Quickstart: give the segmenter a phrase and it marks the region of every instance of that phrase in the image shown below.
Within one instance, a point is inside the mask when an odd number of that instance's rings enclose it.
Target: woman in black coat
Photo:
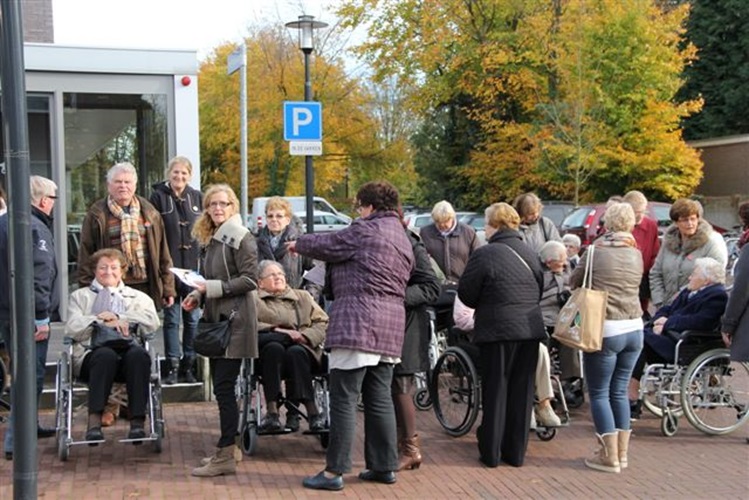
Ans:
[[[485,210],[487,244],[473,253],[459,282],[458,296],[465,305],[475,309],[475,326],[472,341],[480,346],[482,391],[482,421],[477,433],[480,461],[489,467],[497,467],[500,461],[520,467],[523,463],[527,446],[534,391],[534,375],[538,354],[538,343],[546,338],[542,313],[539,304],[543,282],[543,275],[537,255],[523,241],[518,229],[520,219],[516,211],[507,203],[495,203]]]
[[[397,423],[400,457],[399,470],[410,469],[418,469],[422,460],[418,435],[415,429],[415,409],[412,396],[413,379],[414,373],[425,372],[429,369],[428,350],[430,338],[429,319],[427,306],[438,298],[440,291],[440,284],[432,268],[430,259],[425,247],[417,235],[407,229],[415,259],[415,265],[407,284],[405,301],[406,311],[406,328],[400,363],[394,367],[393,379],[391,389]]]

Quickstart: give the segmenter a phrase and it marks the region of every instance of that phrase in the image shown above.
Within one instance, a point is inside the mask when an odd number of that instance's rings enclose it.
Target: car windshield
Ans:
[[[569,214],[564,220],[562,226],[567,228],[570,227],[582,227],[584,224],[587,216],[592,209],[589,207],[580,207]]]
[[[657,221],[658,225],[663,227],[668,226],[672,224],[670,217],[670,211],[671,207],[670,205],[664,206],[658,205],[652,206],[653,213]]]

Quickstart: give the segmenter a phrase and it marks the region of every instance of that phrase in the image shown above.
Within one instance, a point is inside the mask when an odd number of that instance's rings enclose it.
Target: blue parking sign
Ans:
[[[289,141],[322,141],[322,119],[321,104],[318,102],[300,102],[284,101],[284,140]]]

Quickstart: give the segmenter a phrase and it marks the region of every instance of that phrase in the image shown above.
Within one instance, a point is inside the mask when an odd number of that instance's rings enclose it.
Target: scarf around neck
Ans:
[[[134,196],[130,205],[129,212],[127,212],[113,200],[111,196],[107,196],[107,205],[113,216],[120,220],[120,229],[121,249],[126,258],[132,277],[137,280],[141,280],[147,278],[145,259],[142,241],[139,229],[140,215],[140,203],[137,197]]]

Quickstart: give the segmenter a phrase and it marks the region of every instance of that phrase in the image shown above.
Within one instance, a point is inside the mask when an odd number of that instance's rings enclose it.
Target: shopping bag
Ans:
[[[560,310],[552,337],[567,346],[578,349],[584,352],[595,352],[600,350],[602,346],[603,330],[606,313],[608,291],[592,290],[592,274],[594,250],[594,246],[590,245],[586,264],[583,286],[573,291],[567,302]]]

